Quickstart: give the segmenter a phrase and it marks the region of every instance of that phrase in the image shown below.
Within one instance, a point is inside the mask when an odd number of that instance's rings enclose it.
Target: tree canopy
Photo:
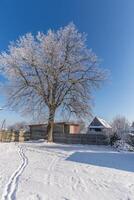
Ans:
[[[11,43],[7,51],[0,54],[0,61],[1,71],[8,80],[8,81],[5,87],[8,100],[8,105],[12,108],[29,114],[33,112],[39,115],[47,114],[50,127],[51,129],[53,125],[49,122],[54,122],[55,112],[60,109],[64,110],[64,112],[74,114],[79,117],[85,117],[91,114],[91,97],[92,90],[98,88],[106,78],[105,70],[99,67],[99,60],[95,53],[92,52],[92,50],[87,48],[86,43],[86,38],[85,34],[79,32],[73,23],[72,23],[56,31],[49,30],[46,34],[41,32],[40,32],[35,36],[30,33],[20,37],[15,43]],[[52,139],[52,129],[51,131],[51,141]]]

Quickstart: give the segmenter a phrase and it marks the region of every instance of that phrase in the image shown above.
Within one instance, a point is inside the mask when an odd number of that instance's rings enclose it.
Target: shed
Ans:
[[[68,122],[57,122],[55,123],[54,124],[54,133],[70,134],[78,134],[80,131],[80,125],[78,123]],[[31,139],[35,140],[38,139],[42,139],[47,138],[47,124],[31,124],[33,125],[29,125],[30,129],[30,135]]]

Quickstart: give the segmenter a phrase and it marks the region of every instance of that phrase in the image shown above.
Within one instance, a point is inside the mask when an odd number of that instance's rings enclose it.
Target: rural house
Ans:
[[[109,124],[109,123],[105,121],[105,120],[98,117],[94,117],[94,118],[91,122],[88,128],[88,133],[92,132],[90,131],[95,131],[93,132],[100,133],[98,132],[103,133],[108,133],[108,135],[111,131],[111,127],[112,128]]]

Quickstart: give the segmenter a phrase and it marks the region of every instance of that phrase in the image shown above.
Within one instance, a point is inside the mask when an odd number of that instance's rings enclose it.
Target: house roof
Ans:
[[[108,122],[101,118],[98,118],[99,120],[102,124],[104,126],[107,128],[112,128],[109,124]]]
[[[109,125],[110,124],[103,119],[98,117],[95,117],[92,121],[89,126],[91,128],[113,128]]]

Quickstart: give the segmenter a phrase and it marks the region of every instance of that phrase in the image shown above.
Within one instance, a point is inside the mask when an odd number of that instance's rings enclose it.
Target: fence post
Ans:
[[[96,146],[98,143],[97,138],[97,134],[95,134],[96,138]]]

